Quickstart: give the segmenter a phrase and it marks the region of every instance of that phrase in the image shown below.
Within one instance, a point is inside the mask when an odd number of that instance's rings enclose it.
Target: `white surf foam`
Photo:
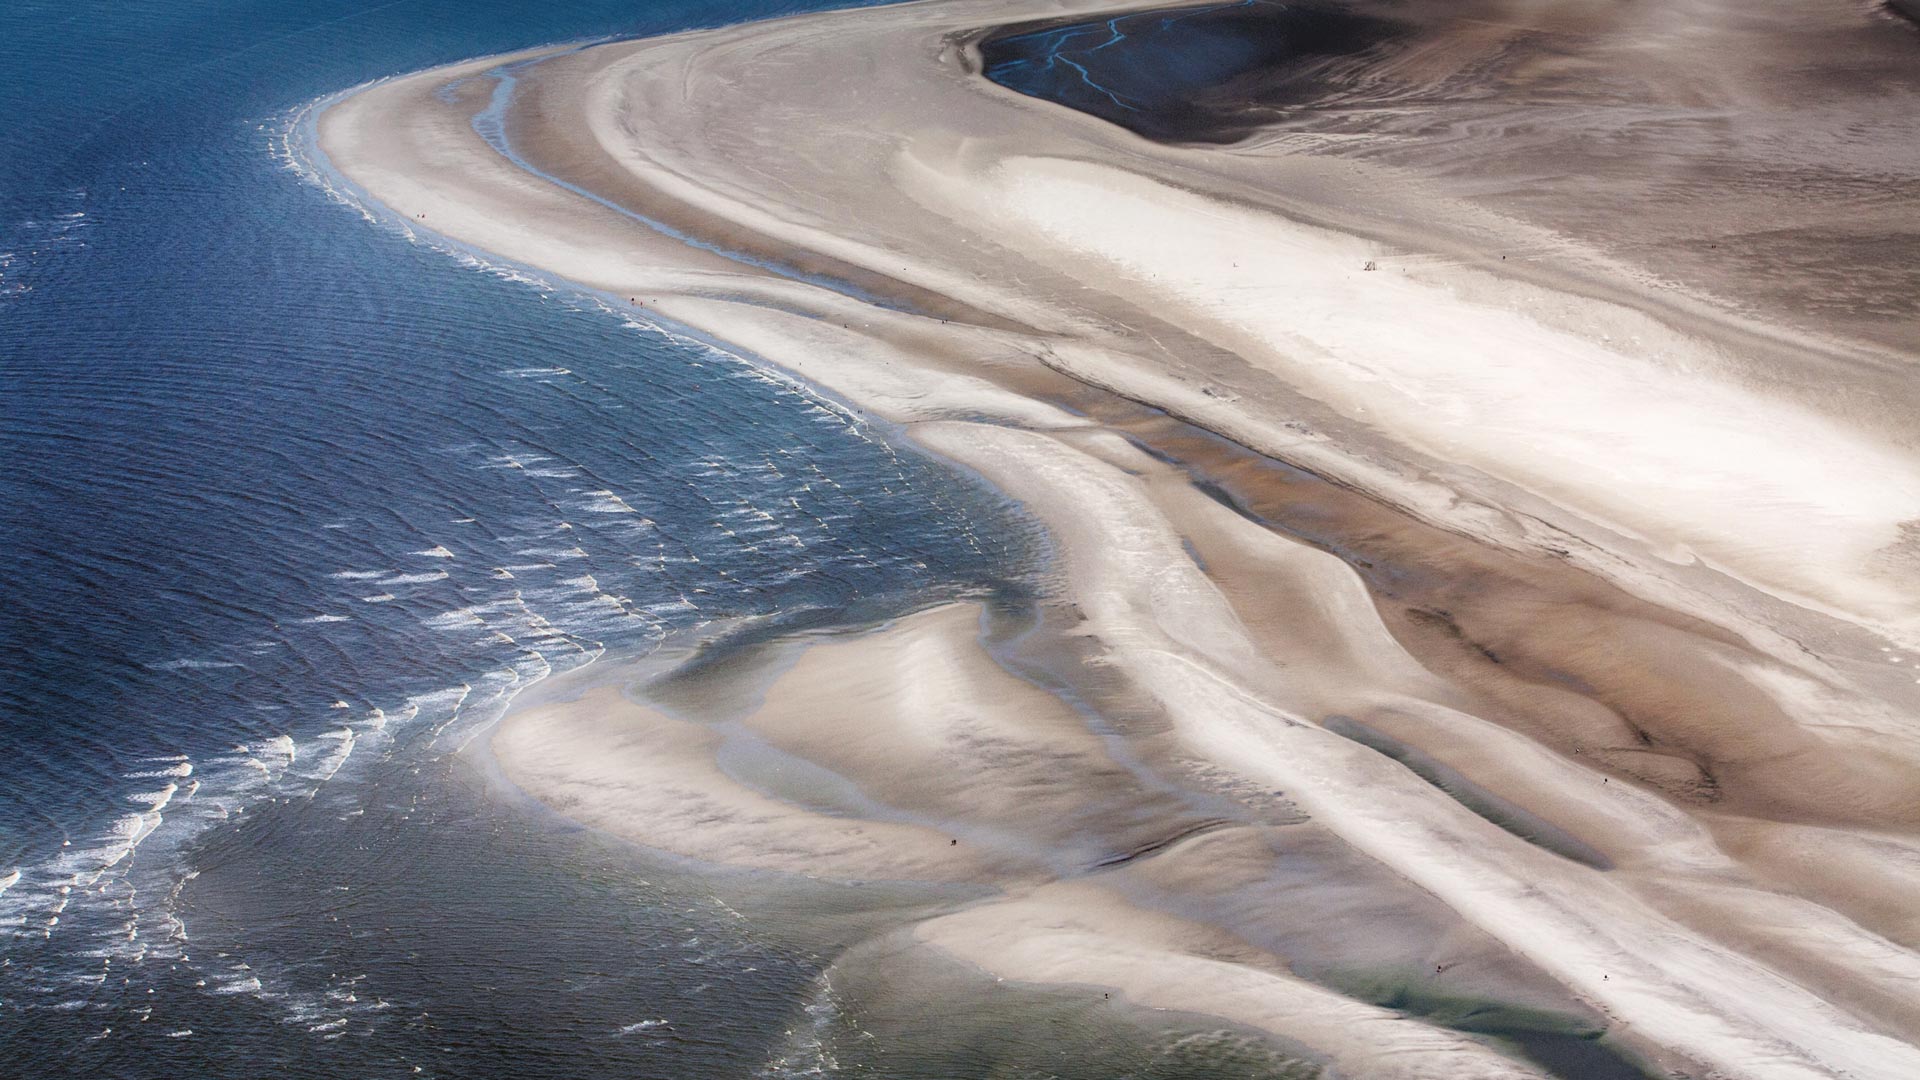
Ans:
[[[169,671],[227,669],[244,667],[238,663],[227,661],[184,658],[144,665],[150,670]]]

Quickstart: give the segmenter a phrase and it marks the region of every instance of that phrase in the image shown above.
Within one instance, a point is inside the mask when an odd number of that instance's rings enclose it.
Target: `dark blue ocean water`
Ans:
[[[791,10],[762,0],[639,3],[185,0],[114,6],[13,0],[0,15],[0,406],[0,1011],[0,1076],[737,1076],[764,1066],[803,1006],[819,957],[765,936],[719,900],[643,874],[614,846],[495,795],[454,754],[522,688],[605,653],[634,654],[701,622],[777,612],[885,612],[933,595],[997,590],[1031,560],[1027,527],[997,499],[828,400],[749,362],[574,295],[410,241],[307,183],[284,153],[294,111],[317,97],[390,73],[553,41],[658,32]]]

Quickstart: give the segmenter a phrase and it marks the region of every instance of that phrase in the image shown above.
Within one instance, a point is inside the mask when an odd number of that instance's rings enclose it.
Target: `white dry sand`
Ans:
[[[1816,413],[1700,375],[1696,357],[1633,340],[1576,334],[1534,314],[1558,299],[1540,290],[1493,289],[1458,269],[1436,281],[1407,272],[1365,272],[1369,244],[1180,190],[1109,166],[1070,161],[1013,158],[948,190],[968,199],[953,216],[994,223],[1009,244],[1026,235],[1044,241],[1030,249],[1060,269],[1258,362],[1348,414],[1442,459],[1500,477],[1649,542],[1677,562],[1696,557],[1794,596],[1907,626],[1919,615],[1916,565],[1884,562],[1920,522],[1920,458]]]

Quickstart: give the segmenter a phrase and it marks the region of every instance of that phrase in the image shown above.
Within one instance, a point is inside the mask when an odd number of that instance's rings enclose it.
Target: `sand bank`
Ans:
[[[1419,171],[1285,139],[1214,148],[1160,144],[984,80],[972,44],[996,23],[1106,11],[1103,5],[942,0],[527,56],[499,128],[472,122],[492,101],[498,58],[382,82],[327,109],[317,125],[330,164],[403,223],[566,278],[799,372],[1024,502],[1057,541],[1057,574],[1016,643],[969,605],[940,608],[858,635],[804,642],[755,696],[677,677],[517,714],[494,740],[507,775],[563,812],[646,845],[712,863],[838,878],[923,880],[993,890],[999,898],[920,927],[917,941],[1011,979],[1096,985],[1262,1029],[1357,1075],[1529,1075],[1529,1067],[1437,1022],[1394,1023],[1362,985],[1509,1003],[1585,1024],[1664,1067],[1714,1076],[1919,1075],[1920,706],[1911,647],[1920,641],[1920,446],[1885,352],[1831,324],[1771,320],[1659,279],[1576,237],[1426,183]],[[1807,393],[1818,373],[1861,392]]]

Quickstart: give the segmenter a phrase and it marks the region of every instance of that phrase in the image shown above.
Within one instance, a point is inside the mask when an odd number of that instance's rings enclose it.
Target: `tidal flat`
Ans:
[[[768,633],[753,648],[693,647],[685,668],[599,664],[596,687],[511,713],[491,739],[503,778],[571,820],[717,875],[929,893],[836,954],[824,985],[870,988],[874,1046],[905,1062],[944,1061],[955,1026],[988,1043],[1023,994],[1150,1032],[1156,1016],[1289,1075],[1905,1077],[1919,1072],[1920,816],[1920,434],[1915,428],[1916,35],[1882,11],[1779,5],[1595,9],[1553,5],[1154,6],[941,0],[481,59],[371,84],[317,112],[316,151],[372,216],[563,280],[646,322],[733,349],[796,375],[1012,505],[1039,533],[1018,595],[941,595],[882,617]]]

